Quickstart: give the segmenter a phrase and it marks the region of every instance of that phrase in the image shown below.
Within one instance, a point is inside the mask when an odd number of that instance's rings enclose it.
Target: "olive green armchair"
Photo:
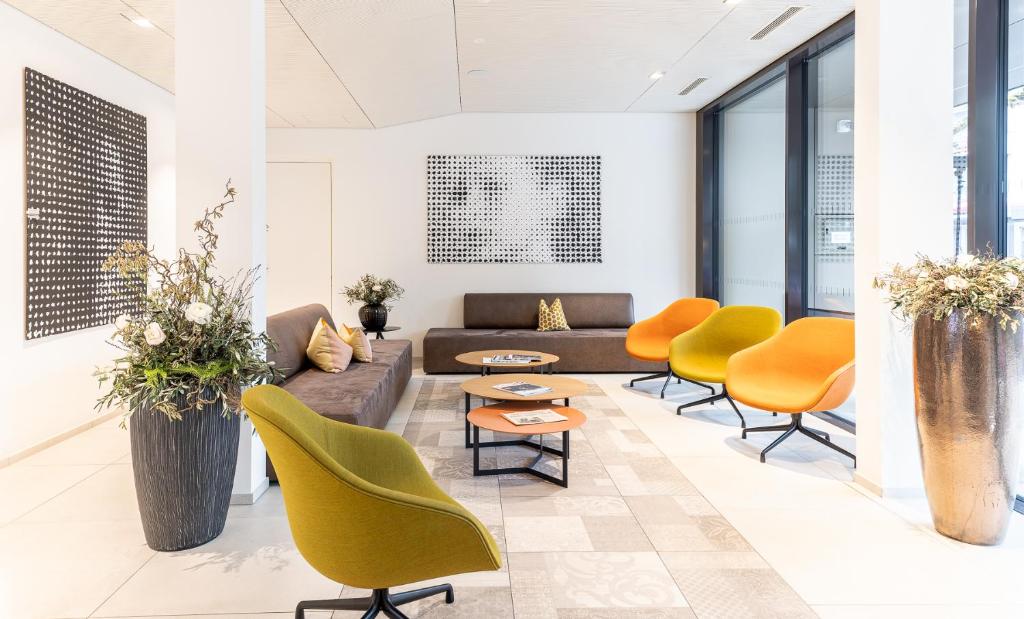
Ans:
[[[383,612],[386,617],[403,618],[398,605],[445,592],[447,604],[455,601],[451,584],[392,594],[390,587],[461,573],[500,569],[501,557],[490,533],[471,513],[447,495],[434,483],[411,446],[402,437],[385,431],[342,423],[325,418],[279,387],[264,384],[245,391],[241,403],[252,420],[275,467],[282,490],[290,528],[298,550],[316,570],[338,583],[374,591],[369,598],[301,601],[297,604],[295,619],[303,619],[305,610],[365,610],[364,619]]]

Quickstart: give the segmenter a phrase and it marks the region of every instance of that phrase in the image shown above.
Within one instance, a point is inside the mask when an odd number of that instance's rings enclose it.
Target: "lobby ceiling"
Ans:
[[[698,109],[775,59],[852,11],[854,0],[746,0],[733,4],[710,0],[267,0],[267,125],[273,127],[318,127],[363,128],[382,127],[463,112],[680,112]],[[174,0],[4,0],[16,8],[171,92],[174,88]],[[799,7],[787,21],[758,41],[750,38],[790,8]],[[678,92],[702,76],[708,79],[684,96]],[[153,27],[139,27],[132,19],[147,19]],[[665,73],[659,80],[650,79],[655,72]]]

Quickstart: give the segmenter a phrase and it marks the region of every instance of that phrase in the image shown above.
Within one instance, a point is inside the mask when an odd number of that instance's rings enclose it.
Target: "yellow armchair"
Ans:
[[[443,592],[448,603],[454,602],[454,592],[450,584],[395,594],[388,593],[390,587],[459,573],[499,569],[501,564],[498,548],[488,530],[467,510],[437,487],[411,446],[402,438],[389,432],[337,422],[317,414],[281,388],[266,384],[245,391],[242,401],[273,462],[281,486],[292,535],[301,554],[317,571],[341,584],[374,590],[370,598],[299,601],[295,617],[302,619],[304,610],[362,610],[368,618],[380,612],[392,617],[402,617],[396,606]]]
[[[631,380],[630,387],[634,387],[636,382],[662,378],[666,378],[659,397],[664,398],[666,389],[674,375],[668,363],[669,355],[669,346],[672,339],[698,325],[719,308],[719,303],[713,299],[699,298],[684,298],[676,301],[654,316],[637,322],[631,326],[627,332],[625,343],[627,353],[634,358],[645,361],[658,361],[666,363],[666,371]],[[714,389],[706,385],[699,385],[709,389],[714,393]],[[677,380],[693,381],[676,376]]]
[[[754,408],[791,415],[790,424],[744,429],[742,435],[745,440],[749,432],[783,431],[784,432],[760,453],[760,461],[764,462],[768,452],[794,433],[798,432],[856,461],[856,456],[833,443],[828,433],[804,426],[802,420],[802,413],[831,410],[847,400],[854,386],[855,374],[854,321],[840,318],[811,317],[794,321],[772,338],[735,355],[729,360],[726,372],[726,386],[735,399]]]
[[[746,427],[745,420],[732,399],[726,385],[726,365],[732,355],[769,338],[779,331],[782,320],[780,313],[771,308],[755,306],[727,306],[713,313],[699,325],[672,339],[669,350],[669,363],[671,371],[681,378],[701,384],[712,383],[723,385],[721,393],[716,394],[710,385],[705,385],[712,389],[712,396],[680,405],[677,409],[677,414],[681,414],[683,409],[726,399],[740,419],[742,427]]]

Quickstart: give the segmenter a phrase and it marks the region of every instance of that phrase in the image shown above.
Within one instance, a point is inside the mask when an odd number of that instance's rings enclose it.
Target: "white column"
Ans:
[[[856,342],[857,366],[856,407],[858,465],[856,480],[880,494],[918,494],[922,485],[914,417],[910,331],[892,316],[879,291],[871,289],[872,278],[895,262],[910,263],[918,252],[936,257],[952,255],[954,186],[952,178],[953,0],[858,0],[856,4],[855,132]]]
[[[265,58],[265,12],[263,0],[218,0],[214,2],[176,0],[175,83],[177,125],[177,243],[190,248],[196,244],[193,223],[200,218],[203,209],[220,201],[228,177],[238,192],[237,200],[217,226],[220,237],[217,257],[220,273],[228,275],[265,264],[266,249]],[[267,487],[264,449],[249,422],[242,422],[239,455],[232,500],[236,503],[253,503]],[[255,290],[252,310],[255,328],[262,331],[265,326],[265,278],[263,272]]]

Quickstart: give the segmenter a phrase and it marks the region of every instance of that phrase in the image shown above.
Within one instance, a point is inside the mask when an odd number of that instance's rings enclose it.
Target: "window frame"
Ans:
[[[808,242],[807,209],[809,204],[807,159],[809,151],[807,140],[809,123],[808,90],[808,61],[854,36],[855,14],[851,12],[822,32],[770,63],[763,69],[696,112],[696,240],[695,281],[697,295],[721,300],[720,267],[721,232],[718,221],[721,208],[722,112],[782,78],[786,79],[785,244],[785,318],[787,323],[807,315],[808,284],[807,280]],[[829,311],[828,315],[850,315]]]

